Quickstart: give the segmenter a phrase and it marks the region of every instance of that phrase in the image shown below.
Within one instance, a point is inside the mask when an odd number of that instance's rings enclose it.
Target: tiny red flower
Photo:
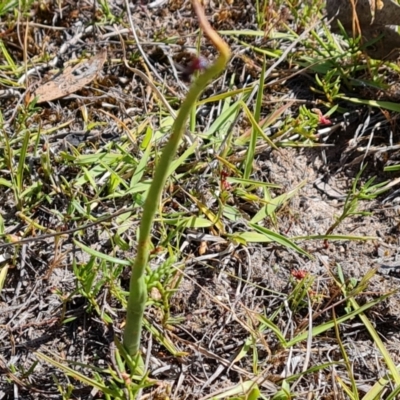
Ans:
[[[189,63],[188,68],[194,72],[195,71],[201,71],[207,68],[208,64],[208,63],[207,59],[201,56],[195,58]]]
[[[228,182],[226,178],[229,177],[229,173],[225,171],[221,171],[220,179],[221,187],[224,190],[229,190],[231,187],[230,183]]]
[[[331,120],[330,120],[324,116],[320,116],[319,121],[320,124],[325,125],[330,125],[332,124]]]
[[[332,123],[330,119],[326,117],[322,114],[321,110],[317,109],[319,108],[315,108],[311,110],[316,113],[318,116],[319,120],[319,124],[324,125],[331,125]]]
[[[292,269],[291,274],[295,279],[300,280],[304,279],[307,275],[307,271],[303,270],[293,270]]]

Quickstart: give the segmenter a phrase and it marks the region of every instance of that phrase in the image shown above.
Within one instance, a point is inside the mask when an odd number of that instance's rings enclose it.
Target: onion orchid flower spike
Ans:
[[[200,72],[205,70],[208,66],[209,65],[208,61],[205,57],[199,56],[194,58],[190,61],[188,65],[184,66],[178,65],[177,67],[181,74],[183,80],[188,81],[190,81],[191,78],[196,71]]]

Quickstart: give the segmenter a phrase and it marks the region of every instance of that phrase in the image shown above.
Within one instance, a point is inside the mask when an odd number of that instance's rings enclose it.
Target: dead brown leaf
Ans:
[[[105,62],[107,54],[106,49],[102,49],[98,54],[87,60],[83,61],[76,65],[66,67],[61,74],[36,89],[32,94],[32,98],[38,97],[37,103],[42,103],[64,97],[81,89],[92,81],[101,70]]]

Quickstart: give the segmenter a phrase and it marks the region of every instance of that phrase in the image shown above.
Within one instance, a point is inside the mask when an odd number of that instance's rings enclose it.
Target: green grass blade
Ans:
[[[253,128],[257,134],[258,135],[264,139],[273,149],[278,150],[278,148],[269,138],[264,132],[254,118],[253,114],[251,112],[243,101],[239,101],[248,118],[249,119],[252,126],[252,130]]]
[[[250,141],[247,151],[245,163],[244,178],[249,179],[251,174],[253,170],[253,166],[256,143],[257,143],[257,130],[255,126],[252,126],[252,129]],[[259,124],[260,119],[262,103],[263,96],[263,92],[262,88],[264,83],[266,67],[266,59],[264,56],[263,64],[259,80],[258,87],[258,91],[254,111],[253,119],[255,124],[259,127],[258,122]]]
[[[102,253],[87,246],[74,239],[73,241],[75,245],[82,249],[83,250],[88,254],[108,262],[113,264],[117,264],[126,266],[130,266],[131,262],[129,261],[110,256],[106,254]]]
[[[342,381],[338,381],[349,396],[350,398],[355,400],[359,400],[359,397],[356,383],[352,369],[352,366],[342,341],[340,334],[339,325],[337,324],[336,315],[333,308],[333,316],[334,328],[336,336],[340,351],[344,360],[344,363],[346,367],[348,376],[351,383],[351,391]]]
[[[27,149],[29,145],[29,142],[31,134],[29,130],[25,130],[25,131],[22,142],[22,146],[20,151],[18,164],[16,180],[19,193],[21,193],[23,189],[24,174],[25,168],[25,164],[27,153]]]
[[[296,194],[297,194],[300,189],[306,185],[307,181],[304,180],[300,183],[295,188],[288,192],[269,200],[267,205],[261,208],[261,210],[252,218],[251,223],[256,224],[264,219],[264,218],[272,216],[275,214],[276,209],[292,198]]]
[[[86,376],[79,372],[74,370],[71,368],[57,361],[53,358],[39,352],[34,353],[37,358],[48,363],[61,370],[68,375],[94,388],[96,388],[102,392],[107,395],[114,396],[118,394],[114,391],[109,389],[106,383],[102,384]]]
[[[391,111],[400,112],[400,104],[398,103],[391,102],[387,101],[367,100],[340,95],[336,96],[342,99],[349,101],[356,104],[361,104],[382,109],[386,109]]]
[[[206,138],[210,137],[220,130],[222,129],[226,129],[226,125],[230,125],[228,124],[235,119],[240,109],[240,102],[236,102],[231,105],[222,112],[215,120],[211,125],[209,129],[203,134]]]
[[[254,316],[265,326],[262,328],[267,328],[271,330],[276,336],[283,347],[286,347],[287,343],[287,342],[284,336],[278,327],[269,319],[262,315],[258,314]]]
[[[270,239],[275,242],[280,244],[285,247],[289,248],[309,258],[310,259],[315,259],[312,255],[308,253],[300,247],[296,245],[293,241],[282,235],[260,226],[256,224],[249,223],[249,227],[250,225],[254,230]]]
[[[365,311],[374,306],[378,304],[393,294],[394,292],[389,293],[371,301],[371,302],[365,304],[358,309],[344,315],[340,317],[336,320],[339,325],[346,321],[353,318],[358,316]],[[318,326],[313,328],[312,333],[313,337],[325,332],[330,329],[334,328],[335,321],[330,321],[322,324]],[[287,342],[286,348],[288,348],[294,345],[299,342],[307,339],[308,333],[309,332],[305,332],[300,334],[291,340]]]
[[[359,312],[359,317],[367,329],[373,340],[376,345],[381,353],[384,360],[388,368],[391,373],[392,377],[396,384],[396,386],[400,385],[400,373],[393,361],[393,360],[381,339],[379,335],[367,317],[363,312]],[[360,307],[355,299],[351,297],[349,300],[351,304],[355,311],[359,311],[362,307]]]
[[[398,385],[394,391],[390,393],[390,395],[385,399],[388,400],[396,400],[400,397],[398,397],[400,393],[400,386]]]

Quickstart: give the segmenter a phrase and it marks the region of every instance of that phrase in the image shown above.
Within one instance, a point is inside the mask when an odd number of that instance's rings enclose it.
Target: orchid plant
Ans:
[[[164,149],[154,174],[153,180],[144,204],[139,236],[137,254],[135,259],[132,263],[132,272],[130,282],[130,289],[127,310],[126,324],[123,337],[123,345],[130,356],[135,357],[139,355],[139,351],[143,318],[147,297],[147,289],[145,281],[145,269],[149,259],[151,230],[155,214],[159,204],[161,195],[167,179],[169,168],[173,160],[184,132],[186,123],[192,109],[200,95],[214,77],[224,71],[231,56],[230,48],[211,26],[207,20],[203,9],[198,0],[192,0],[192,4],[198,18],[201,28],[219,52],[219,55],[211,65],[205,65],[200,59],[194,64],[192,69],[202,71],[192,84],[182,104],[172,128],[172,133]]]

